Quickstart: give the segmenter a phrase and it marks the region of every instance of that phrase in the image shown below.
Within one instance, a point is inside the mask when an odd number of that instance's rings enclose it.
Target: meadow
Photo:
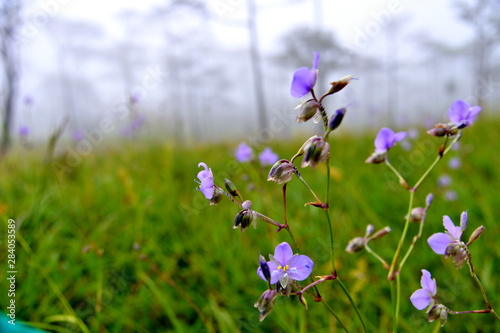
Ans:
[[[235,161],[233,152],[239,141],[186,147],[141,138],[102,144],[63,174],[55,172],[54,162],[64,162],[65,156],[56,156],[54,161],[45,161],[43,147],[27,150],[16,146],[0,165],[0,213],[2,221],[0,263],[3,278],[6,265],[6,235],[8,218],[16,221],[17,308],[16,319],[50,332],[339,332],[336,321],[321,304],[306,296],[309,308],[305,310],[295,297],[278,299],[273,312],[261,322],[254,304],[267,286],[256,274],[260,252],[267,257],[278,243],[291,240],[285,231],[276,233],[274,227],[259,221],[256,228],[250,227],[244,232],[232,228],[238,207],[225,198],[214,208],[195,187],[198,162],[206,162],[212,169],[217,183],[222,185],[224,177],[231,179],[245,199],[253,200],[253,208],[278,220],[282,217],[281,186],[266,180],[269,167]],[[434,201],[428,212],[422,238],[417,244],[402,273],[400,332],[434,332],[440,330],[439,323],[428,323],[425,311],[417,311],[408,300],[411,293],[420,287],[421,268],[429,270],[436,279],[441,301],[456,311],[486,308],[467,267],[456,269],[452,262],[433,253],[425,241],[431,234],[443,231],[442,216],[447,214],[457,223],[462,211],[468,210],[469,222],[466,237],[481,224],[486,231],[471,247],[475,267],[494,308],[500,311],[500,249],[497,238],[500,234],[499,186],[500,182],[500,157],[495,146],[500,142],[499,121],[480,116],[472,127],[465,129],[458,150],[450,152],[425,181],[417,193],[415,204],[423,206],[427,193],[434,193]],[[363,163],[373,150],[374,131],[361,134],[331,134],[331,216],[334,229],[337,270],[364,317],[371,332],[387,332],[392,324],[391,294],[386,271],[367,251],[351,254],[344,251],[349,239],[364,235],[366,224],[373,224],[377,230],[389,225],[393,231],[382,239],[373,241],[370,246],[389,261],[402,231],[408,203],[408,192],[398,185],[396,177],[384,166]],[[324,215],[320,209],[303,204],[312,200],[310,192],[295,178],[288,185],[288,220],[302,249],[315,263],[312,275],[329,274],[329,235]],[[401,143],[391,150],[391,161],[411,182],[415,182],[434,159],[442,139],[425,135],[425,129],[419,128],[417,138],[407,140],[413,148],[408,152]],[[326,282],[317,286],[323,299],[337,312],[352,333],[362,330],[350,304],[336,283]],[[499,332],[500,324],[491,314],[450,315],[443,332]],[[281,157],[290,158],[306,138],[265,143]],[[301,169],[302,176],[323,196],[326,168],[320,166],[315,170]],[[4,312],[7,305],[3,280],[0,305]],[[451,178],[451,184],[437,184],[444,173]],[[418,231],[418,224],[411,224],[408,240]],[[460,158],[460,167],[449,167],[451,158]]]

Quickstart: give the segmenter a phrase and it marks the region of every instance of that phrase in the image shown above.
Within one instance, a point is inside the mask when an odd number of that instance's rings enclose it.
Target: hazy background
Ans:
[[[499,100],[500,76],[499,44],[500,20],[500,0],[431,1],[378,0],[350,1],[302,0],[174,0],[154,1],[41,0],[21,2],[15,49],[18,82],[11,132],[13,138],[20,137],[23,128],[29,128],[29,135],[33,140],[45,138],[68,118],[63,137],[75,139],[100,127],[103,120],[112,126],[106,137],[150,135],[190,143],[231,138],[243,139],[256,134],[269,135],[263,128],[270,127],[273,137],[284,137],[295,131],[311,131],[315,124],[288,127],[295,119],[294,107],[301,101],[290,96],[289,89],[293,72],[300,67],[312,67],[313,51],[320,52],[320,81],[317,86],[317,94],[328,89],[328,83],[349,74],[359,79],[326,102],[330,111],[350,104],[343,130],[358,130],[367,126],[393,126],[399,128],[420,125],[430,126],[437,121],[446,121],[446,112],[450,104],[459,98],[484,107],[486,113],[493,113]],[[2,85],[7,77],[2,74]]]

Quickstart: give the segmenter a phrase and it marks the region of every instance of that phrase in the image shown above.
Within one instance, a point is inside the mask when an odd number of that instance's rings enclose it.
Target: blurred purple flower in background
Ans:
[[[445,200],[450,201],[456,201],[458,197],[458,195],[456,191],[452,190],[449,190],[445,192],[444,195]]]
[[[319,53],[315,51],[314,56],[313,66],[310,70],[306,67],[303,67],[295,71],[292,82],[291,87],[291,95],[296,98],[300,98],[306,95],[312,90],[315,85],[317,79],[318,73]]]
[[[461,162],[460,158],[456,157],[449,160],[448,165],[450,169],[457,169],[461,166]]]
[[[23,102],[26,106],[30,106],[33,105],[34,101],[33,97],[29,95],[26,95],[23,100]]]
[[[449,186],[452,182],[452,180],[450,176],[446,174],[442,174],[438,179],[437,182],[439,187],[445,187]]]
[[[261,165],[265,166],[268,165],[272,165],[278,161],[278,155],[272,151],[273,150],[269,147],[266,147],[259,155],[259,160],[261,164]]]
[[[199,190],[202,192],[207,199],[211,200],[214,195],[215,187],[212,170],[204,163],[200,162],[197,167],[202,167],[205,169],[199,172],[198,172],[197,176],[200,182]]]
[[[122,130],[122,134],[127,137],[130,137],[134,135],[142,126],[145,122],[147,118],[143,115],[137,115],[130,123],[129,125]]]
[[[253,151],[251,147],[246,144],[247,143],[242,142],[237,148],[235,152],[235,156],[238,161],[241,162],[246,162],[250,161],[253,157]]]
[[[267,264],[271,275],[270,282],[272,284],[276,284],[279,280],[281,287],[286,288],[290,281],[290,279],[300,281],[304,280],[311,274],[314,264],[312,260],[308,256],[302,255],[294,254],[290,246],[286,241],[276,246],[274,256],[270,254],[270,260]],[[260,265],[257,270],[257,274],[265,281],[267,280]]]
[[[472,125],[475,118],[481,110],[481,106],[469,106],[465,101],[461,100],[456,100],[450,107],[448,111],[448,116],[451,122],[452,122],[460,129],[468,127]]]
[[[396,133],[389,128],[383,127],[379,132],[374,142],[376,148],[375,153],[383,153],[387,151],[395,145],[399,141],[403,140],[406,136],[406,132],[398,132]]]
[[[72,138],[73,140],[78,142],[84,139],[84,134],[82,130],[77,129],[72,132]]]
[[[435,279],[431,279],[431,273],[423,268],[422,272],[421,283],[422,289],[418,289],[411,295],[410,299],[415,308],[419,310],[423,310],[432,303],[434,302],[434,298],[437,292],[437,287]]]
[[[468,219],[467,212],[462,212],[460,220],[460,227],[455,226],[451,219],[447,216],[443,216],[443,224],[446,230],[446,233],[438,233],[434,234],[428,238],[428,243],[432,250],[436,253],[440,255],[444,255],[449,245],[453,242],[461,242],[461,237],[463,232],[466,228]]]
[[[31,132],[29,127],[25,125],[23,125],[19,127],[19,135],[22,137],[26,137],[30,135],[30,131]]]

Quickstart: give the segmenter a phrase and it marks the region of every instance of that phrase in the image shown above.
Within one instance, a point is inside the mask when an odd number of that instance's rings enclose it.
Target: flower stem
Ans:
[[[367,333],[368,331],[362,316],[358,308],[347,289],[339,277],[337,275],[337,278],[335,279],[339,284],[341,288],[349,300],[357,315],[362,325],[364,332]]]
[[[341,325],[345,332],[349,332],[345,325],[343,323],[340,318],[335,312],[331,306],[325,302],[322,302],[323,304],[336,319],[340,325]]]
[[[375,252],[368,246],[368,242],[366,243],[365,244],[365,248],[367,251],[369,253],[375,257],[375,258],[381,262],[384,268],[388,270],[390,269],[390,265],[379,255]]]
[[[401,185],[407,189],[409,189],[409,187],[406,181],[403,177],[398,171],[389,161],[388,157],[386,157],[385,162],[385,163],[394,173],[398,178]]]
[[[412,242],[409,247],[405,255],[401,261],[398,268],[398,270],[400,273],[402,269],[404,264],[408,258],[417,242],[420,238],[422,234],[423,228],[425,221],[425,216],[426,218],[425,214],[423,218],[420,222],[419,230],[417,235],[413,238]]]
[[[315,198],[317,202],[315,203],[322,205],[324,204],[322,202],[313,190],[303,178],[300,174],[296,174],[300,181],[308,188]],[[329,175],[328,176],[329,178]]]
[[[498,320],[500,320],[500,316],[495,312],[490,303],[487,296],[483,286],[478,277],[475,271],[474,267],[472,263],[472,256],[469,250],[468,252],[468,258],[467,263],[469,267],[471,276],[472,276],[480,289],[481,292],[486,305],[489,311],[487,312],[492,312]]]

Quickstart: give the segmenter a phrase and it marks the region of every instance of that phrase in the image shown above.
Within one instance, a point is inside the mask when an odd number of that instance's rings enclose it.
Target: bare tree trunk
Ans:
[[[255,90],[258,113],[258,125],[261,130],[267,126],[267,112],[265,102],[265,98],[262,73],[262,67],[259,49],[258,34],[256,23],[256,16],[255,0],[248,0],[248,26],[250,41],[250,51]]]
[[[10,145],[10,138],[11,126],[14,109],[14,105],[17,89],[18,76],[15,39],[16,29],[20,21],[18,15],[20,11],[20,2],[13,0],[2,0],[0,10],[0,35],[1,39],[0,52],[5,73],[5,79],[4,98],[0,107],[3,113],[2,130],[2,137],[0,145],[0,158],[5,155]]]

